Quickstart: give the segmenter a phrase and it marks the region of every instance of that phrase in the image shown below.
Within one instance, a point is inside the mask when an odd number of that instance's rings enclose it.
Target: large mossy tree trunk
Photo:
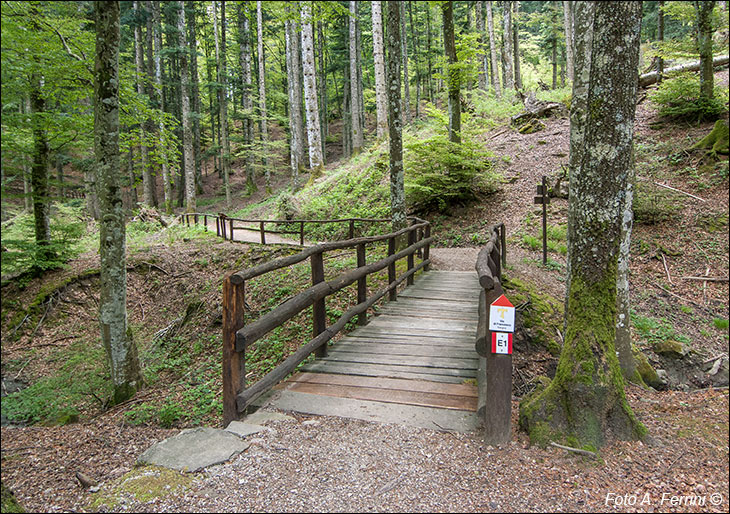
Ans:
[[[646,430],[636,419],[625,397],[624,380],[615,350],[617,303],[617,277],[622,216],[628,181],[631,173],[641,12],[641,2],[609,3],[575,2],[575,74],[571,115],[570,184],[568,243],[568,278],[566,292],[566,328],[565,339],[555,376],[547,388],[525,399],[520,406],[520,426],[529,432],[531,440],[539,445],[562,441],[575,446],[601,447],[610,437],[625,439],[642,437]]]
[[[712,42],[712,12],[715,5],[715,0],[710,1],[693,1],[697,18],[697,39],[700,57],[700,98],[709,99],[713,99],[714,89],[714,82]]]
[[[98,192],[101,212],[100,225],[100,242],[101,278],[100,311],[101,338],[109,358],[115,404],[127,400],[143,385],[136,346],[127,327],[125,218],[120,187],[119,126],[119,44],[120,38],[119,3],[115,1],[101,1],[95,3],[96,15],[96,45],[94,101],[94,148],[96,160]]]

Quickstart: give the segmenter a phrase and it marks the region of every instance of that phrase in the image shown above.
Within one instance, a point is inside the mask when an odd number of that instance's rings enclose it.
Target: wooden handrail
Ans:
[[[317,356],[326,356],[326,345],[354,316],[359,316],[358,323],[364,324],[367,310],[388,293],[394,300],[397,286],[405,280],[411,282],[414,274],[420,270],[427,270],[430,265],[429,248],[434,239],[430,234],[430,223],[413,217],[413,225],[385,235],[362,237],[320,244],[305,249],[295,255],[274,260],[249,269],[230,274],[225,280],[224,295],[240,295],[233,299],[224,299],[224,359],[223,363],[224,423],[229,423],[259,396],[291,372],[314,351]],[[312,339],[301,347],[278,366],[249,388],[245,385],[245,353],[247,347],[304,310],[313,305],[313,328]],[[244,326],[243,313],[245,282],[258,276],[302,262],[309,258],[312,262],[312,285],[286,301],[251,324]],[[357,304],[346,312],[330,327],[326,326],[325,298],[356,282],[358,286]],[[354,247],[357,251],[357,267],[342,273],[330,280],[324,280],[324,252]],[[380,271],[389,267],[388,285],[372,296],[367,297],[367,276]],[[370,264],[366,264],[365,253],[366,245],[388,240],[390,250],[388,256]],[[407,271],[399,277],[395,276],[395,262],[408,258]],[[395,252],[395,241],[408,234],[408,247]],[[225,227],[225,221],[232,218],[219,217],[220,226]],[[421,263],[415,266],[414,255],[421,255]],[[238,308],[241,312],[228,312],[232,308]]]

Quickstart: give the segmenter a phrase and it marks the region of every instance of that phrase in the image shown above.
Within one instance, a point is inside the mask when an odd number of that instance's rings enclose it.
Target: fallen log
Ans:
[[[665,69],[662,78],[667,78],[670,74],[675,73],[689,71],[699,71],[700,67],[700,61],[696,61],[694,62]],[[644,74],[639,76],[639,86],[643,88],[655,83],[659,82],[659,72],[656,71]],[[726,65],[730,62],[730,55],[724,55],[713,58],[713,67],[718,67]]]

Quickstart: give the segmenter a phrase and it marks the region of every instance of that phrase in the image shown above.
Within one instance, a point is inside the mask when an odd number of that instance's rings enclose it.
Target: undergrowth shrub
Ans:
[[[473,200],[480,194],[494,192],[499,182],[499,177],[493,170],[492,155],[471,139],[466,138],[460,143],[451,142],[445,134],[436,134],[427,138],[413,141],[405,145],[405,183],[407,202],[410,208],[417,212],[437,211],[444,212],[452,205]]]
[[[699,77],[696,73],[684,72],[662,82],[657,89],[650,94],[651,101],[658,107],[660,115],[675,119],[691,121],[705,121],[717,119],[723,113],[727,111],[728,95],[728,89],[716,86],[713,99],[700,98],[700,84]]]

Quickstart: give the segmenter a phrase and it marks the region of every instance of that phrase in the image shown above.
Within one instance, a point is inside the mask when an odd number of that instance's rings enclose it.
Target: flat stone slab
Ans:
[[[239,421],[232,421],[225,430],[229,432],[233,433],[240,437],[245,437],[254,434],[258,433],[265,430],[270,430],[263,426],[257,424],[253,424]]]
[[[184,430],[178,434],[153,445],[138,458],[138,464],[150,464],[187,472],[195,472],[209,466],[226,462],[249,447],[250,443],[243,440],[238,436],[228,431],[205,427]]]
[[[268,421],[295,420],[293,417],[283,414],[276,412],[268,411],[260,409],[245,418],[245,423],[252,424],[262,424]]]

